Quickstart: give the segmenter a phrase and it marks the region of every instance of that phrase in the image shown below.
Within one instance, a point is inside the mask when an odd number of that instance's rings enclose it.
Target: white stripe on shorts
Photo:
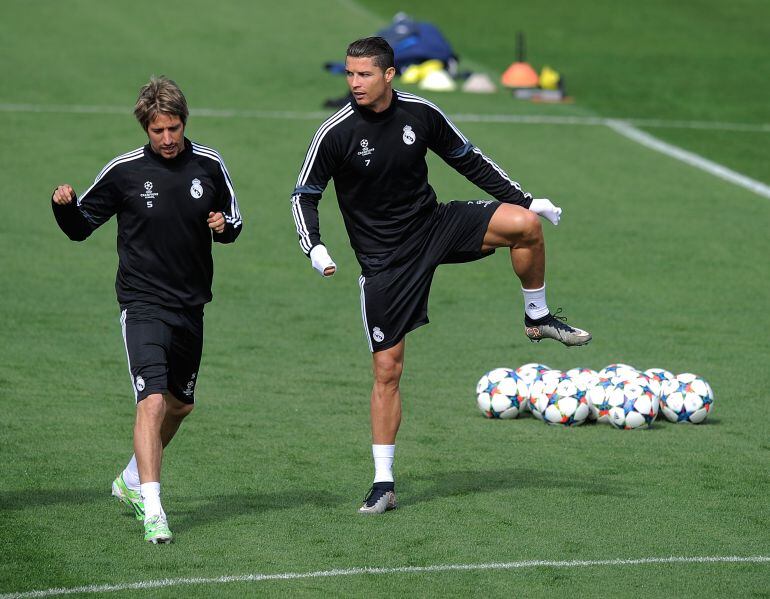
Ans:
[[[120,320],[124,345],[126,352],[129,374],[130,379],[135,398],[135,402],[138,403],[138,391],[136,388],[134,378],[132,372],[131,373],[130,358],[127,342],[126,324],[127,314],[127,309],[122,310]]]
[[[360,295],[362,318],[365,331],[365,335],[369,346],[370,352],[373,352],[373,348],[366,315],[365,293],[364,288],[365,282],[365,278],[362,274],[359,278],[359,284],[361,291]]]

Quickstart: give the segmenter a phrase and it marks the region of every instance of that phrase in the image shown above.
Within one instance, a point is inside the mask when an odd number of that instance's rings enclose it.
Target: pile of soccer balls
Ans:
[[[589,420],[609,423],[619,429],[648,428],[661,411],[670,422],[698,424],[704,422],[712,410],[714,397],[710,385],[701,377],[688,373],[675,375],[665,369],[653,368],[643,372],[624,364],[611,364],[597,372],[586,368],[574,368],[567,371],[555,370],[541,364],[529,363],[515,369],[497,368],[482,376],[476,387],[478,407],[487,418],[512,419],[527,411],[546,423],[578,426]]]

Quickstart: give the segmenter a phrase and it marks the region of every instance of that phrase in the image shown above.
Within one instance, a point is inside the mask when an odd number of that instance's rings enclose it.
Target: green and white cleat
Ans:
[[[145,534],[144,535],[144,540],[150,543],[157,544],[170,543],[173,538],[172,532],[170,530],[165,516],[161,515],[147,519],[144,523]]]
[[[118,498],[122,503],[131,508],[134,512],[137,520],[144,520],[144,504],[139,492],[131,489],[127,486],[123,478],[122,472],[112,483],[112,496]]]

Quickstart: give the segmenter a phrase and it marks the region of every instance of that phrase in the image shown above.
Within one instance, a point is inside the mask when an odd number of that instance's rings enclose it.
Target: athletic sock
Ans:
[[[394,482],[394,478],[392,473],[392,469],[394,460],[395,445],[384,445],[372,444],[372,451],[375,468],[374,482]]]
[[[132,458],[123,472],[123,480],[128,488],[135,491],[139,491],[140,485],[140,480],[136,460],[136,456],[132,454]]]
[[[545,285],[544,285],[538,289],[526,289],[522,287],[522,292],[524,297],[525,309],[526,314],[530,319],[535,320],[545,317],[549,314],[549,308],[548,308],[545,296]]]
[[[160,500],[160,482],[149,482],[140,484],[140,493],[144,504],[145,514],[145,521],[146,521],[155,516],[165,515],[162,508]]]

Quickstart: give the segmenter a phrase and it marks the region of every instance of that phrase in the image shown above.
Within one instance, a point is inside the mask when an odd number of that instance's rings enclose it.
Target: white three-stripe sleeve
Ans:
[[[77,205],[83,215],[94,229],[108,220],[116,213],[120,207],[122,196],[116,184],[117,168],[120,165],[141,159],[145,153],[142,147],[117,157],[108,163],[100,172],[93,183],[77,200]]]
[[[225,198],[221,207],[223,213],[225,217],[226,222],[236,228],[242,226],[242,220],[232,180],[224,162],[220,154],[215,150],[193,142],[193,153],[207,157],[217,162],[223,177],[223,181],[226,188]]]
[[[119,165],[142,157],[144,149],[140,148],[131,152],[119,156],[108,163],[100,172],[91,186],[73,203],[62,205],[52,203],[53,212],[59,226],[72,241],[82,241],[89,237],[92,232],[116,213],[119,207],[121,196],[114,182],[115,174],[114,168]]]
[[[300,247],[305,254],[309,254],[312,247],[321,243],[318,210],[318,204],[329,181],[332,177],[340,159],[340,152],[336,150],[333,140],[333,130],[354,113],[351,105],[347,104],[323,123],[316,132],[309,146],[298,177],[291,199],[291,207]]]

